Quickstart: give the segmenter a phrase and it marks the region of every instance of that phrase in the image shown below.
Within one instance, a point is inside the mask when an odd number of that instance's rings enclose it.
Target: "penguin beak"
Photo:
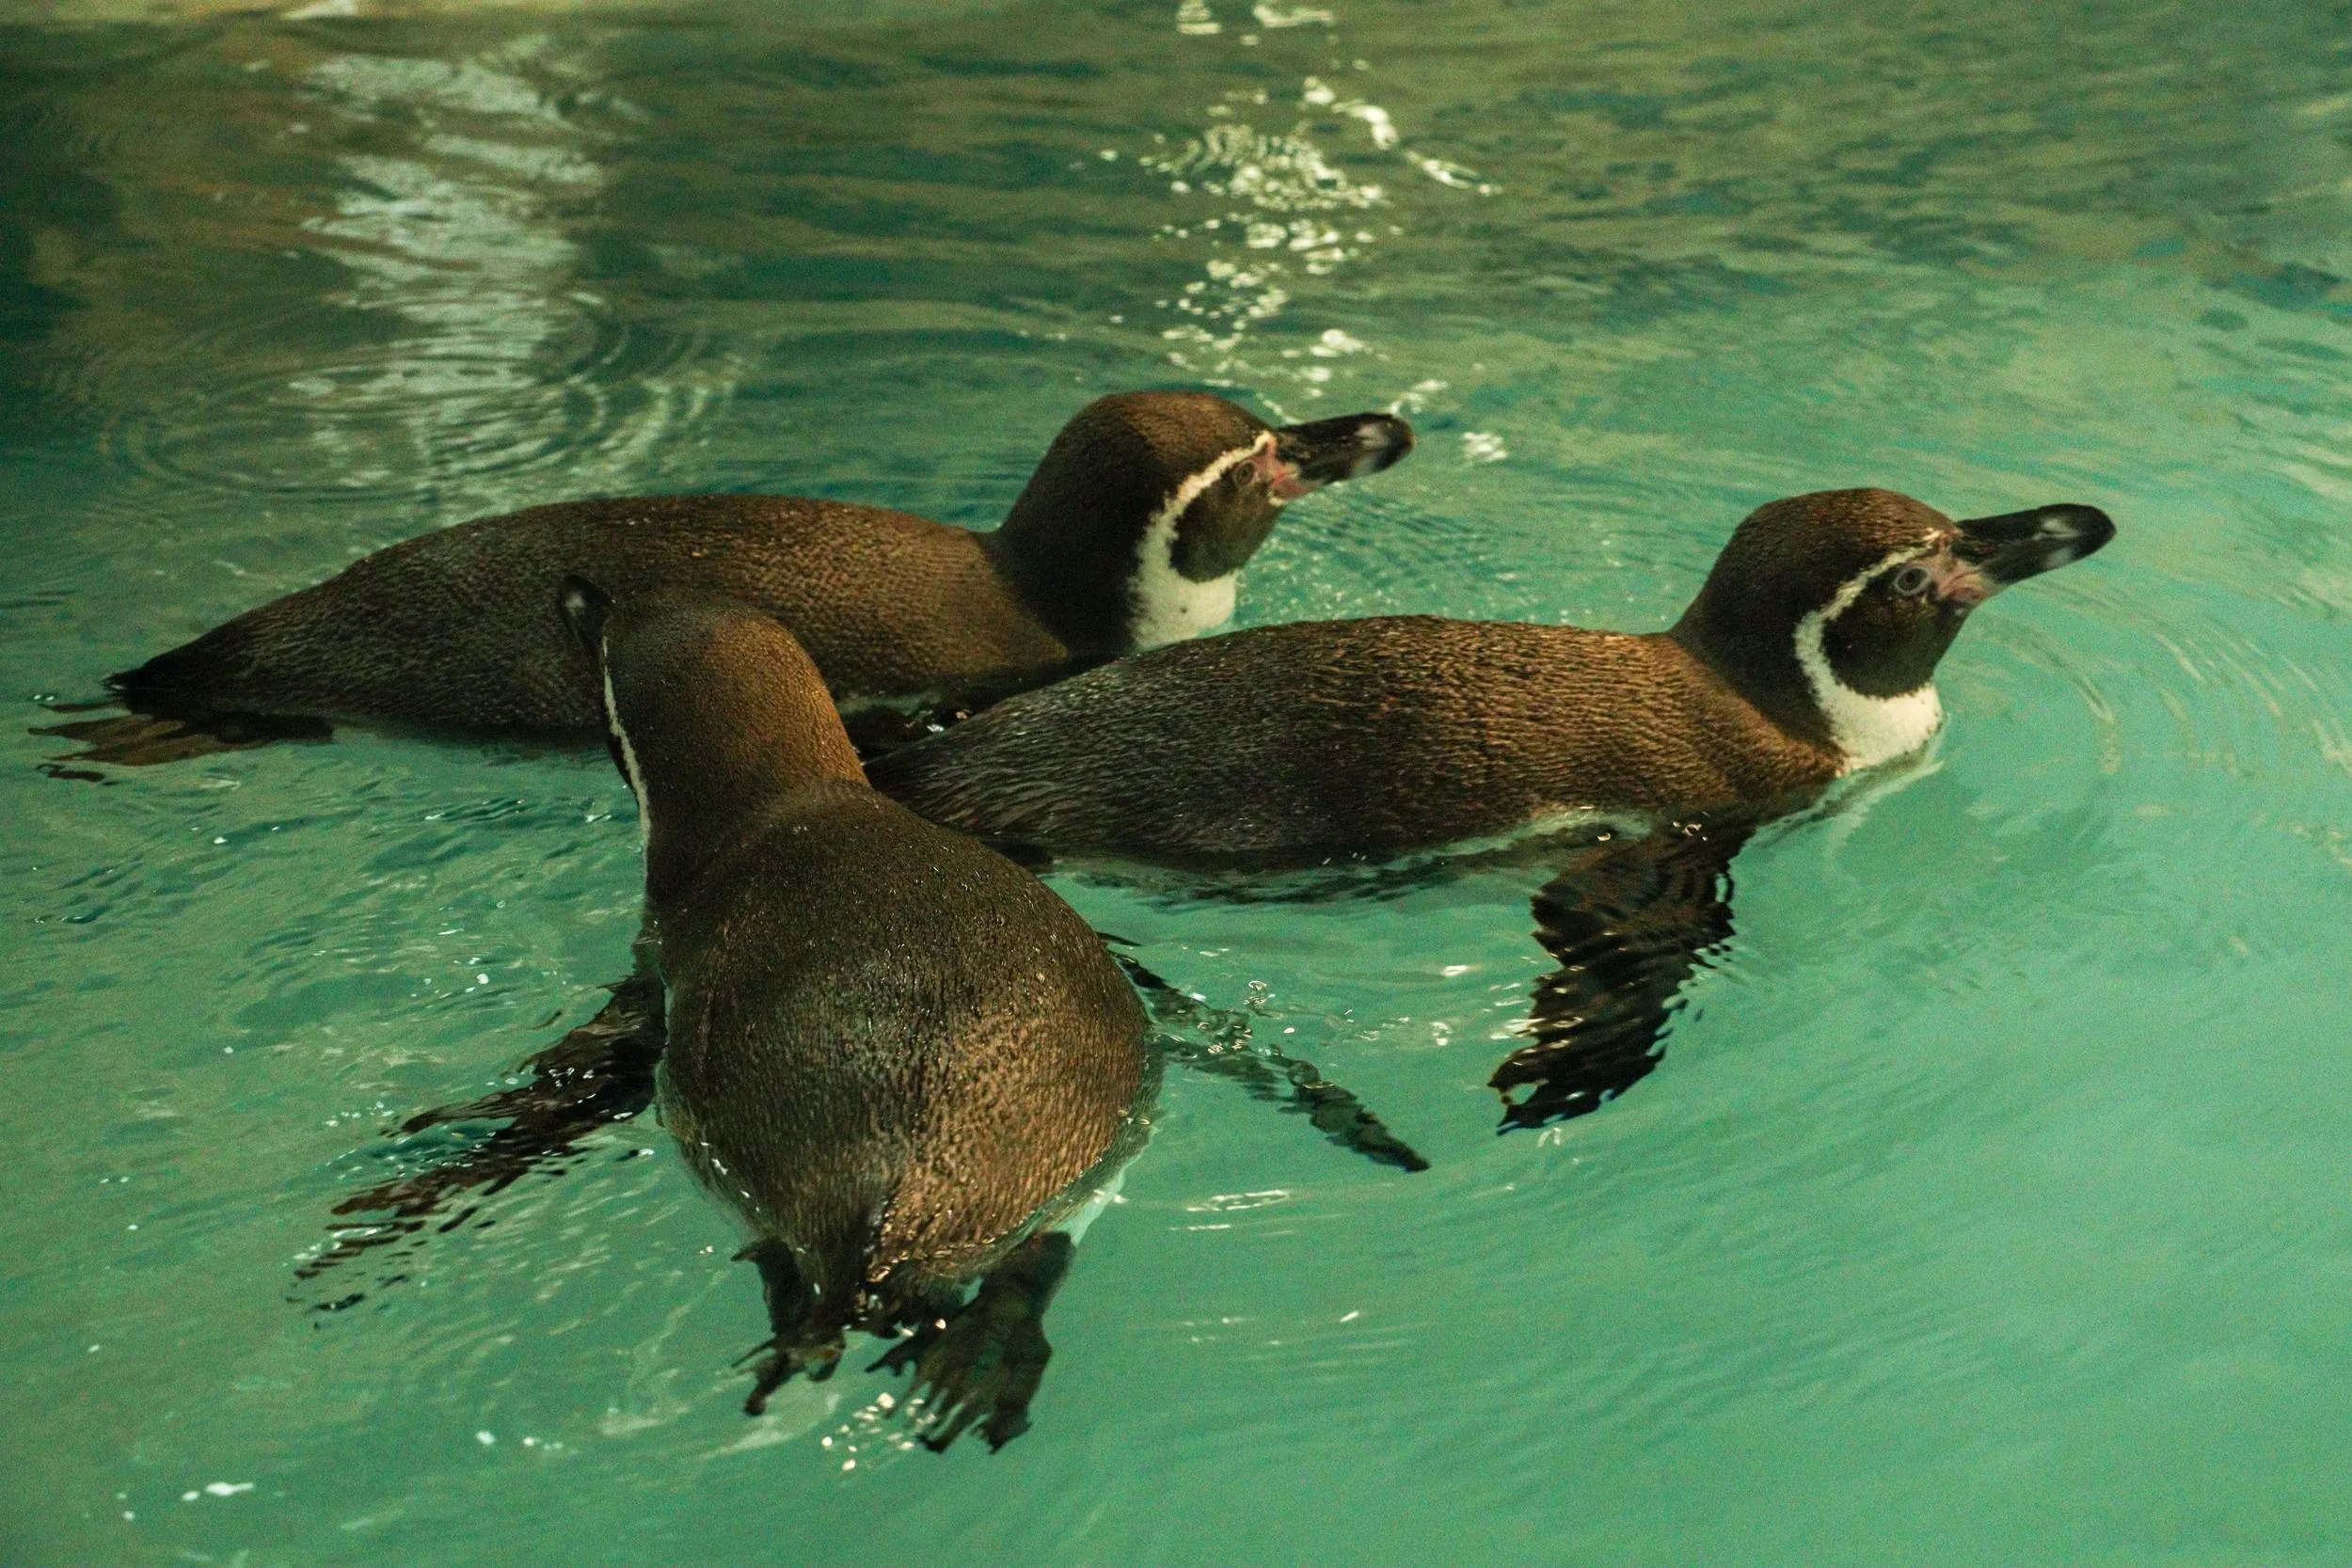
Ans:
[[[2115,525],[2105,512],[2084,504],[2055,504],[2014,513],[1960,521],[1952,554],[1980,588],[1975,598],[1987,597],[2006,586],[2068,564],[2098,551],[2115,537]]]
[[[1291,471],[1276,488],[1285,500],[1309,493],[1326,483],[1343,482],[1379,472],[1403,459],[1411,451],[1415,436],[1406,421],[1387,414],[1359,413],[1276,429],[1275,456]]]

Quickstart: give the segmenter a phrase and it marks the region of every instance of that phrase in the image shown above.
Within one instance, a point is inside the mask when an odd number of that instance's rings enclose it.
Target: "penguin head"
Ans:
[[[1673,634],[1783,729],[1837,751],[1848,768],[1867,767],[1923,744],[1942,720],[1932,678],[1937,663],[1975,608],[2004,587],[2093,554],[2114,537],[2114,523],[2095,507],[2069,503],[1958,521],[1911,498],[1878,488],[1813,493],[1769,503],[1742,521]]]
[[[865,780],[819,673],[789,631],[756,610],[725,599],[657,594],[618,605],[586,579],[571,576],[559,590],[559,608],[597,673],[612,755],[637,800],[647,859],[648,891],[657,897],[683,886],[751,813],[777,795],[830,780]]]
[[[1186,638],[1223,623],[1232,612],[1236,574],[1271,531],[1284,504],[1327,484],[1379,471],[1405,457],[1414,442],[1409,425],[1390,414],[1365,413],[1276,428],[1227,399],[1200,391],[1150,391],[1104,396],[1081,410],[1059,433],[989,546],[997,567],[1033,610],[1074,653],[1114,655]]]

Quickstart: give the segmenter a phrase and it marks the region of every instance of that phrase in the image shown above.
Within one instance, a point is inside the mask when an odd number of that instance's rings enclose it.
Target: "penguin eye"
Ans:
[[[1924,591],[1931,580],[1931,575],[1926,568],[1915,563],[1905,565],[1893,576],[1890,584],[1893,594],[1903,596],[1915,596]]]

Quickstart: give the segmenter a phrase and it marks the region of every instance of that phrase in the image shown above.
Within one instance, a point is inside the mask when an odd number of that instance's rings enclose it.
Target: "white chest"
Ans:
[[[1178,528],[1187,509],[1237,465],[1272,447],[1273,436],[1270,431],[1253,445],[1230,450],[1184,481],[1152,515],[1141,542],[1133,589],[1134,600],[1131,639],[1139,650],[1189,639],[1231,620],[1236,603],[1236,573],[1203,581],[1187,578],[1173,564]]]
[[[1907,693],[1875,697],[1852,689],[1838,679],[1824,646],[1827,626],[1850,607],[1873,578],[1915,552],[1899,552],[1845,585],[1828,606],[1804,616],[1795,631],[1795,653],[1816,704],[1827,722],[1835,744],[1844,758],[1843,772],[1869,768],[1917,750],[1934,735],[1944,721],[1940,698],[1931,681]]]
[[[1131,626],[1132,641],[1139,650],[1189,639],[1230,621],[1236,606],[1236,573],[1200,583],[1184,578],[1172,564],[1173,521],[1163,532],[1157,527],[1146,537],[1134,590],[1136,608]]]

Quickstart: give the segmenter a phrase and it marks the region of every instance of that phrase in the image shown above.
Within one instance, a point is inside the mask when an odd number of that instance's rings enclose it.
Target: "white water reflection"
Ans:
[[[1410,148],[1388,108],[1313,75],[1303,78],[1288,128],[1268,127],[1258,112],[1275,107],[1273,95],[1263,89],[1229,90],[1206,111],[1214,123],[1177,148],[1164,135],[1138,161],[1168,179],[1171,195],[1218,198],[1230,204],[1216,215],[1165,223],[1159,237],[1241,254],[1209,256],[1199,277],[1155,306],[1187,318],[1161,332],[1170,363],[1218,385],[1253,385],[1263,394],[1320,400],[1335,378],[1329,360],[1371,350],[1369,341],[1341,327],[1327,328],[1309,347],[1254,348],[1250,337],[1289,309],[1304,280],[1327,277],[1403,230],[1384,220],[1391,197],[1383,183],[1353,178],[1340,164],[1349,127],[1360,132],[1371,150],[1455,190],[1491,197],[1497,188],[1466,166]],[[1305,8],[1285,11],[1261,3],[1252,13],[1268,29],[1335,23],[1332,11]],[[1176,16],[1178,32],[1198,37],[1223,30],[1203,0],[1187,0]],[[1248,34],[1238,41],[1255,47],[1260,39]],[[1370,63],[1358,59],[1352,69],[1369,72]]]
[[[529,71],[564,87],[583,74],[542,35],[527,36],[483,55],[456,60],[349,55],[322,60],[304,76],[304,89],[348,123],[414,125],[417,156],[355,151],[336,160],[346,174],[333,213],[304,225],[354,277],[337,304],[399,316],[405,330],[375,355],[289,384],[312,405],[306,429],[316,458],[354,484],[390,483],[420,469],[441,479],[561,459],[571,489],[624,485],[656,447],[725,394],[728,378],[695,364],[615,385],[609,372],[625,336],[599,296],[575,283],[580,249],[564,226],[605,184],[591,135],[568,120]],[[628,114],[626,103],[607,98],[603,106]]]
[[[96,413],[108,443],[135,469],[171,488],[355,503],[447,521],[562,493],[644,487],[647,466],[724,402],[740,377],[737,356],[607,293],[590,275],[580,235],[611,195],[606,165],[644,112],[596,85],[591,40],[562,43],[544,32],[452,55],[320,52],[316,39],[256,29],[212,51],[240,64],[175,84],[198,98],[165,123],[210,123],[226,151],[165,143],[136,163],[122,131],[154,113],[149,103],[93,89],[73,104],[122,191],[125,236],[154,258],[138,273],[56,245],[52,268],[81,307],[62,330],[78,343],[61,389]],[[221,257],[251,257],[277,275],[247,300],[221,293]],[[202,225],[189,244],[188,206]]]

